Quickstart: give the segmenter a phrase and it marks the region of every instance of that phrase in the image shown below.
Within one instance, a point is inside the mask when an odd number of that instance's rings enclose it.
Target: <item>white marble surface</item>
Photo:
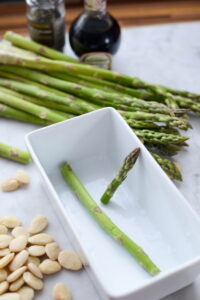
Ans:
[[[176,88],[190,90],[194,92],[200,93],[200,22],[194,22],[190,23],[184,23],[155,26],[136,27],[123,30],[123,40],[121,48],[119,52],[114,59],[113,68],[118,71],[140,77],[152,83],[157,83],[166,85]],[[21,165],[1,159],[0,162],[0,182],[5,178],[15,174],[16,169],[22,168],[30,173],[31,177],[31,183],[29,187],[20,190],[14,193],[6,193],[0,192],[1,210],[1,216],[6,215],[15,215],[22,219],[25,226],[28,225],[29,220],[37,214],[45,214],[50,219],[50,225],[48,232],[53,235],[63,248],[71,247],[67,237],[64,232],[62,227],[49,204],[41,178],[33,164],[23,167]],[[186,135],[190,136],[190,147],[182,151],[176,158],[181,164],[184,181],[176,185],[199,215],[200,213],[200,129],[200,118],[192,117],[191,121],[194,129],[188,131]],[[76,273],[62,271],[61,273],[48,277],[43,292],[37,294],[36,300],[51,299],[51,290],[54,284],[59,281],[63,281],[71,288],[73,295],[73,300],[101,300],[87,275],[84,271]],[[39,127],[32,125],[8,120],[0,119],[0,141],[17,146],[21,148],[25,148],[24,135],[29,132]],[[200,296],[200,276],[192,285],[176,293],[165,298],[165,300],[199,300]],[[71,54],[71,51],[67,48],[67,52]]]

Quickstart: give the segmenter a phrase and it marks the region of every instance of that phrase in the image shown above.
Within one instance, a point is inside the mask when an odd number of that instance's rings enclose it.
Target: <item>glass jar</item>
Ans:
[[[65,8],[63,0],[26,0],[27,6],[27,14],[29,33],[32,40],[42,44],[49,47],[62,51],[64,47],[65,43]]]

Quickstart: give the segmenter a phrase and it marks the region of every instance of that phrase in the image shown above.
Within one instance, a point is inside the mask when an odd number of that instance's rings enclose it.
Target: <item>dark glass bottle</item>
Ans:
[[[62,51],[64,47],[65,43],[65,8],[63,0],[26,0],[27,6],[27,15],[29,32],[31,39],[46,46]]]
[[[107,52],[112,54],[116,53],[119,47],[121,34],[120,27],[116,19],[109,14],[106,9],[106,0],[84,0],[84,10],[75,20],[72,24],[70,30],[69,37],[71,46],[76,55],[80,56],[86,53],[95,52]]]

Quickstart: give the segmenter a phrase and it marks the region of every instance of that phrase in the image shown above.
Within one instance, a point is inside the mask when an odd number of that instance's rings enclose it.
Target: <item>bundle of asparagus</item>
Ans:
[[[84,64],[63,54],[26,39],[15,33],[7,32],[3,38],[13,44],[11,45],[0,43],[0,116],[45,125],[57,122],[107,106],[115,107],[122,116],[151,152],[153,156],[168,175],[173,179],[181,180],[182,176],[176,164],[169,156],[175,155],[182,147],[186,146],[187,137],[181,135],[177,129],[187,130],[190,126],[187,113],[191,111],[200,114],[200,96],[189,92],[174,90],[166,87],[149,84],[137,78],[98,68]]]

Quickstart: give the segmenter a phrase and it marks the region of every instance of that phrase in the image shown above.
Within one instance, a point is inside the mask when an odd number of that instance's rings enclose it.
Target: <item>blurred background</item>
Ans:
[[[154,24],[159,24],[177,22],[193,21],[200,20],[200,0],[122,0],[108,0],[108,9],[118,20],[121,26],[130,26]],[[26,9],[25,0],[0,0],[0,37],[2,36],[4,31],[9,29],[25,35],[27,34]],[[66,8],[67,30],[71,23],[75,18],[83,9],[83,0],[66,0]]]

